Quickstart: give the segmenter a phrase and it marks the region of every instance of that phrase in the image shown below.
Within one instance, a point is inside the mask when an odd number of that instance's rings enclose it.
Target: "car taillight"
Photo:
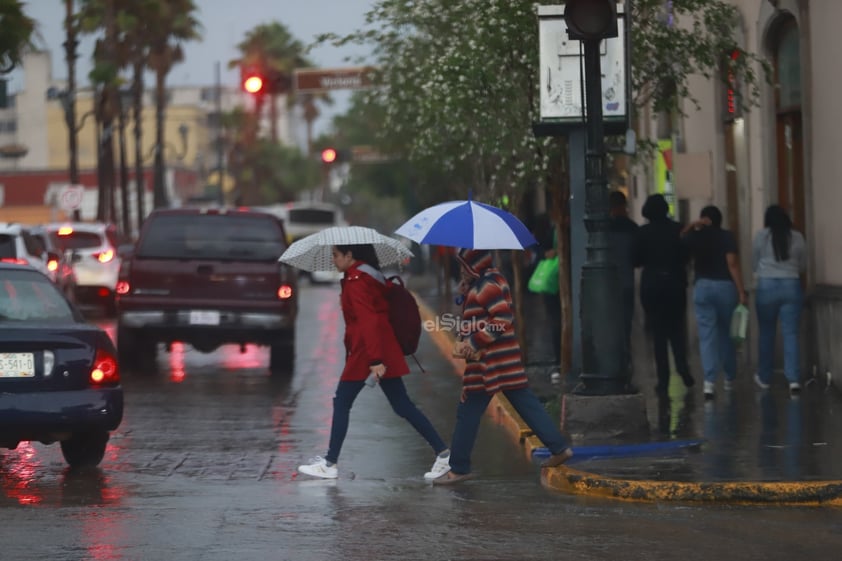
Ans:
[[[53,272],[57,271],[58,267],[58,261],[55,259],[49,259],[47,263],[47,267],[49,271]]]
[[[293,288],[289,285],[281,285],[278,290],[277,295],[278,293],[278,298],[283,300],[291,298],[293,293]]]
[[[115,292],[120,295],[128,294],[130,291],[130,284],[126,281],[118,281],[115,288]]]
[[[119,372],[117,360],[113,355],[101,349],[98,349],[95,356],[94,365],[89,375],[90,382],[95,385],[111,385],[119,383]]]
[[[28,262],[26,260],[19,258],[1,258],[0,262],[21,265],[28,265]]]
[[[115,255],[113,249],[107,249],[107,250],[100,252],[92,254],[99,262],[103,263],[107,263],[114,259]]]

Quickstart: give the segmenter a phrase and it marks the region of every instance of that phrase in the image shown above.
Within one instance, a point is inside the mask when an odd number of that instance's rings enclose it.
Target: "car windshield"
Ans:
[[[285,249],[282,230],[276,222],[267,216],[203,215],[175,214],[154,217],[146,229],[135,254],[138,258],[159,258],[264,261],[277,260]]]
[[[37,273],[24,270],[0,269],[0,322],[11,321],[74,320],[74,316],[69,304],[51,282],[45,277]]]
[[[63,233],[59,232],[58,236],[60,247],[64,250],[73,250],[98,248],[102,246],[102,238],[98,233],[78,231],[75,230],[70,233]]]

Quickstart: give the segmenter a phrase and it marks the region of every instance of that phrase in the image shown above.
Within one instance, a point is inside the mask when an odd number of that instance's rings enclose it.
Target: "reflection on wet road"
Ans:
[[[431,487],[421,479],[434,460],[425,442],[391,411],[379,388],[363,390],[352,412],[350,429],[340,462],[339,481],[314,481],[295,474],[297,464],[326,451],[334,388],[343,364],[342,325],[335,285],[303,289],[294,372],[273,377],[268,374],[268,349],[230,346],[205,355],[181,344],[159,354],[158,372],[126,377],[126,419],[112,437],[100,469],[74,472],[66,468],[57,445],[23,443],[14,451],[0,451],[0,518],[4,560],[103,560],[116,561],[201,560],[438,560],[655,559],[679,556],[687,560],[753,558],[777,560],[833,558],[842,547],[837,515],[822,509],[762,508],[620,503],[557,494],[540,487],[537,467],[529,462],[519,444],[490,417],[483,420],[474,455],[478,478],[457,488]],[[430,340],[424,339],[418,355],[428,373],[413,372],[406,380],[410,394],[448,440],[453,427],[460,383],[449,361],[440,356]],[[776,409],[768,438],[777,443],[791,419]],[[736,445],[759,445],[757,440]]]

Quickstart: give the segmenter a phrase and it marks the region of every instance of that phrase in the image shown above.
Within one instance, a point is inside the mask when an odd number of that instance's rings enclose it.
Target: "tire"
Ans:
[[[295,330],[288,330],[281,333],[278,337],[278,341],[270,346],[270,357],[269,370],[272,375],[278,375],[286,373],[292,373],[294,365],[295,349]]]
[[[117,343],[118,359],[121,369],[129,371],[154,371],[156,367],[157,349],[156,341],[136,330],[118,324],[117,331]]]
[[[88,431],[90,432],[74,433],[71,438],[60,442],[61,450],[66,462],[73,468],[94,467],[98,465],[103,458],[109,437],[108,431]]]

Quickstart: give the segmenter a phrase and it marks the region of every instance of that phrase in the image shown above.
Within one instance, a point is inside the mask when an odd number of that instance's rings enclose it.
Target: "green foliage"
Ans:
[[[24,53],[29,49],[33,47],[32,38],[36,26],[35,21],[27,16],[24,11],[24,3],[19,0],[0,0],[0,74],[8,73],[21,64]]]

